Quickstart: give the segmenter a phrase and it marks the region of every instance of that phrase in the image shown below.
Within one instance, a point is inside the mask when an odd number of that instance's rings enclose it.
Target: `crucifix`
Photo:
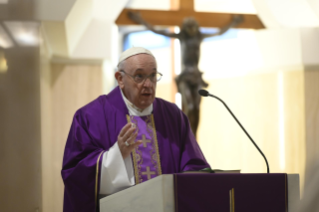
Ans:
[[[199,109],[201,98],[198,92],[198,90],[209,85],[202,79],[202,72],[199,71],[198,66],[200,54],[200,45],[204,38],[221,35],[226,32],[230,27],[262,29],[264,27],[257,15],[220,13],[214,13],[194,12],[194,0],[180,0],[179,10],[164,11],[152,10],[138,10],[124,9],[121,13],[116,21],[117,25],[142,24],[155,33],[169,37],[179,39],[181,44],[182,66],[182,73],[175,78],[178,90],[182,96],[182,111],[188,116],[192,130],[196,138],[197,129],[199,122]],[[154,28],[153,25],[175,26],[179,24],[182,23],[179,33],[173,33],[165,31],[161,31]],[[199,31],[199,26],[208,27],[216,27],[220,28],[219,32],[211,34],[204,34]]]
[[[148,165],[146,168],[146,172],[142,172],[142,175],[147,175],[147,178],[148,180],[151,179],[151,175],[155,175],[156,173],[154,171],[150,171],[150,167]]]
[[[221,28],[228,24],[232,19],[233,14],[229,13],[219,13],[197,12],[194,9],[194,0],[179,0],[179,10],[160,11],[162,10],[150,10],[128,9],[123,9],[115,22],[118,25],[135,25],[139,24],[129,18],[128,12],[138,12],[146,20],[153,25],[160,26],[179,26],[183,21],[185,17],[191,17],[195,18],[200,26],[203,27]],[[249,14],[242,14],[244,21],[240,24],[235,27],[239,28],[256,29],[261,29],[265,28],[263,24],[260,20],[257,15]]]

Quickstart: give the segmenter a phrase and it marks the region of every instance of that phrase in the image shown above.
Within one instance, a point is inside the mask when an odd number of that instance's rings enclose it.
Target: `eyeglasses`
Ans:
[[[135,82],[139,84],[139,83],[143,83],[148,77],[153,83],[154,81],[154,83],[158,81],[162,78],[162,74],[158,72],[153,73],[149,75],[145,75],[139,74],[134,75],[134,76],[127,73],[123,70],[121,70],[119,71],[131,77]]]

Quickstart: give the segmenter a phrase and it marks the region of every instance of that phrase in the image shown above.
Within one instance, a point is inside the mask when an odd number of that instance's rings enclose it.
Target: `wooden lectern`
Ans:
[[[100,212],[163,212],[187,212],[191,211],[198,212],[215,211],[220,212],[264,212],[280,212],[286,212],[300,199],[299,178],[299,174],[204,174],[191,173],[187,174],[174,174],[162,175],[150,180],[101,199],[100,200]]]

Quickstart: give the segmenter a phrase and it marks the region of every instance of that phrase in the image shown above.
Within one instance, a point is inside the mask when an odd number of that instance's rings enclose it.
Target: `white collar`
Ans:
[[[130,115],[135,116],[143,116],[150,115],[152,113],[153,109],[153,104],[152,104],[146,108],[144,109],[143,110],[137,107],[126,98],[122,91],[122,89],[120,89],[121,93],[122,96],[128,110]]]

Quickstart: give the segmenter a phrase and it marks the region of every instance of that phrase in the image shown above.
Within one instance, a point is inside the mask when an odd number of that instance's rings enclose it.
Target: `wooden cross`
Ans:
[[[127,16],[129,11],[135,12],[139,12],[143,19],[149,23],[156,26],[180,26],[182,22],[185,17],[191,17],[195,18],[201,27],[206,27],[221,28],[225,26],[231,22],[233,14],[229,13],[217,13],[199,12],[195,12],[194,7],[194,0],[179,0],[179,10],[162,11],[158,10],[149,10],[127,9],[123,9],[121,13],[115,22],[118,25],[138,25],[134,22]],[[241,14],[245,20],[240,24],[235,27],[237,28],[261,29],[265,28],[263,24],[257,15],[247,14]]]
[[[150,167],[148,165],[146,168],[146,172],[142,172],[142,175],[147,175],[147,178],[148,180],[151,179],[151,175],[155,175],[156,173],[154,171],[150,171]]]

